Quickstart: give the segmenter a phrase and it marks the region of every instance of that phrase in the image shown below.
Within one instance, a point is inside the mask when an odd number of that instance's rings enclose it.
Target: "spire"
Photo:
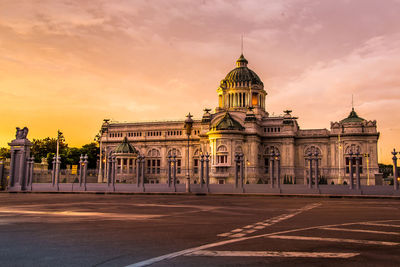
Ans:
[[[352,111],[354,111],[354,106],[353,97],[353,93],[352,96],[352,103],[351,101],[352,105]]]
[[[244,47],[243,42],[243,33],[241,36],[241,54],[237,61],[236,62],[236,66],[239,67],[247,67],[248,61],[244,58],[243,53],[244,48],[242,47]]]
[[[243,33],[241,36],[241,55],[243,55]]]

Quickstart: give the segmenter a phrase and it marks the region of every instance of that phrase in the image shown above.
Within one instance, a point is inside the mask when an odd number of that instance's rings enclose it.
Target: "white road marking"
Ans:
[[[360,223],[358,224],[365,225],[376,226],[389,227],[400,228],[400,225],[396,225],[384,224],[378,223],[362,222],[364,223]]]
[[[63,216],[87,217],[99,217],[113,219],[121,220],[119,219],[138,220],[156,218],[163,217],[163,215],[138,214],[129,214],[107,213],[94,212],[74,211],[42,211],[30,210],[14,209],[0,208],[0,213],[22,214],[25,215],[40,215]]]
[[[234,234],[229,237],[234,237],[234,238],[238,237],[242,237],[245,236],[245,233],[236,233],[238,234]]]
[[[273,251],[221,251],[199,250],[201,251],[196,251],[183,255],[186,256],[202,256],[237,257],[291,257],[312,258],[350,258],[359,255],[361,253],[348,253],[314,252],[295,252]]]
[[[225,237],[232,234],[230,233],[224,233],[217,235],[221,237]]]
[[[294,236],[274,235],[269,235],[271,236],[266,236],[266,238],[278,239],[295,240],[305,240],[310,241],[308,240],[317,241],[337,242],[344,243],[354,243],[361,244],[380,245],[395,246],[400,244],[400,243],[392,242],[379,241],[363,240],[350,239],[332,238],[313,237],[303,236]]]
[[[241,229],[236,229],[229,232],[219,234],[216,236],[223,237],[229,237],[231,238],[240,237],[242,236],[237,236],[235,233],[243,231],[243,229],[246,229],[259,230],[263,229],[267,226],[269,226],[282,221],[293,217],[305,211],[312,209],[321,205],[320,203],[313,203],[315,204],[310,204],[296,210],[289,214],[282,214],[278,216],[259,222],[253,223],[255,224],[245,226]],[[250,232],[245,232],[248,233]]]
[[[202,245],[197,247],[191,248],[168,254],[163,255],[153,258],[132,264],[126,267],[134,267],[147,266],[167,259],[171,259],[177,257],[196,251],[224,245],[227,244],[234,243],[247,240],[273,235],[282,234],[300,231],[302,230],[306,230],[318,228],[323,226],[319,226],[315,227],[311,227],[296,229],[272,233],[253,236],[247,237],[241,237],[208,244]],[[314,207],[321,205],[320,203],[305,206],[305,208],[310,209],[311,206]],[[340,226],[341,224],[336,225],[327,225],[330,226]]]
[[[326,227],[324,228],[319,228],[325,230],[342,231],[353,232],[370,233],[379,234],[396,235],[400,235],[400,233],[396,232],[389,232],[381,231],[371,230],[357,229],[339,228],[335,228],[331,227],[327,228]]]

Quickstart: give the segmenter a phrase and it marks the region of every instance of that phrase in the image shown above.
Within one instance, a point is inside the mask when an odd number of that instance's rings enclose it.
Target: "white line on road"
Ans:
[[[263,234],[254,236],[250,236],[233,239],[226,240],[218,242],[212,243],[207,244],[196,247],[191,248],[163,255],[153,258],[132,264],[126,267],[135,267],[146,266],[165,260],[170,259],[184,255],[192,252],[220,246],[233,243],[265,237],[276,235],[291,233],[296,232],[309,230],[316,229],[323,227],[335,227],[340,226],[360,224],[360,222],[356,222],[354,223],[347,223],[321,226],[316,226],[301,228],[294,229],[283,231],[272,233]],[[373,221],[376,222],[389,222],[400,221],[400,220],[385,220],[381,221]]]
[[[363,240],[350,239],[332,238],[313,237],[303,236],[294,236],[274,235],[269,235],[271,236],[266,236],[266,238],[279,239],[293,240],[322,241],[332,242],[349,243],[365,244],[376,245],[380,245],[395,246],[400,244],[400,243],[392,242],[379,241]]]
[[[310,258],[350,258],[358,255],[361,253],[348,253],[314,252],[295,252],[273,251],[219,251],[201,250],[199,251],[195,251],[191,253],[186,254],[183,256],[208,256],[231,257],[289,257]]]
[[[394,225],[386,224],[376,223],[366,222],[362,222],[364,223],[360,223],[358,224],[365,225],[376,226],[389,227],[400,228],[400,225]]]
[[[14,209],[0,208],[0,213],[20,214],[29,215],[41,215],[64,216],[87,217],[99,217],[118,220],[125,219],[138,220],[156,218],[164,216],[162,215],[138,214],[127,214],[107,213],[95,212],[73,211],[46,211],[28,210]]]
[[[372,230],[356,229],[340,228],[327,227],[323,228],[319,228],[325,230],[342,231],[353,232],[368,233],[379,234],[396,235],[400,235],[400,233],[396,232],[390,232],[380,231]]]
[[[312,209],[321,205],[320,203],[314,203],[305,206],[299,209],[295,210],[291,213],[287,214],[282,214],[278,216],[259,222],[253,223],[255,224],[245,226],[242,228],[235,229],[229,232],[219,234],[216,236],[223,237],[228,237],[232,238],[241,237],[245,235],[243,234],[239,235],[236,233],[244,231],[242,230],[251,228],[253,230],[261,230],[265,228],[266,226],[270,226],[271,225],[293,217],[305,211]],[[247,233],[249,232],[245,232],[243,233]]]

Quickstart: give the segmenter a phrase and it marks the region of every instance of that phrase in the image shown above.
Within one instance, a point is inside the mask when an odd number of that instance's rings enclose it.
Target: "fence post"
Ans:
[[[349,179],[350,187],[351,191],[353,188],[353,154],[352,150],[350,150],[349,155],[349,161],[350,175]]]
[[[83,157],[84,161],[84,165],[83,167],[84,173],[83,175],[84,191],[88,190],[87,189],[87,173],[88,165],[87,167],[88,163],[88,158],[87,154]]]
[[[142,189],[144,193],[145,191],[145,158],[146,157],[142,156],[142,160],[141,161],[142,165],[141,170],[142,186]]]
[[[312,179],[313,175],[312,177],[313,172],[312,161],[313,161],[312,156],[312,152],[310,152],[308,153],[309,161],[309,171],[308,184],[308,188],[311,189],[312,187]]]
[[[238,186],[239,172],[239,154],[235,154],[235,160],[234,158],[235,166],[235,188],[239,187]]]
[[[394,150],[396,149],[393,149],[393,152],[391,152],[393,155],[393,159],[392,157],[393,163],[393,169],[394,167],[393,176],[393,185],[394,190],[398,190],[398,185],[397,181],[398,173],[397,163],[397,159],[396,155],[399,153]]]
[[[32,155],[31,159],[30,174],[30,191],[32,191],[33,187],[33,179],[34,163],[34,158]]]
[[[136,180],[137,178],[136,184],[137,182],[137,187],[141,186],[140,185],[140,177],[141,169],[140,171],[141,163],[140,165],[141,159],[141,155],[138,155],[138,156],[136,160]]]
[[[60,169],[61,157],[59,156],[57,157],[56,158],[56,171],[55,175],[56,185],[57,191],[59,191],[59,185],[60,173]]]
[[[168,155],[167,159],[168,167],[168,180],[167,182],[169,188],[171,185],[171,155]]]
[[[113,192],[115,192],[115,188],[116,172],[116,163],[117,161],[115,155],[113,155],[112,157],[111,172],[111,176],[110,174],[112,181],[112,186]]]
[[[274,188],[274,175],[275,177],[274,172],[275,172],[274,169],[274,160],[275,154],[273,150],[270,155],[270,184],[271,188]]]
[[[360,188],[360,168],[359,170],[360,164],[360,155],[359,151],[356,151],[356,157],[355,155],[356,165],[356,189],[359,190]]]
[[[55,174],[56,170],[55,165],[56,167],[55,163],[56,165],[56,158],[54,155],[52,163],[52,185],[54,188],[55,184]]]
[[[173,178],[174,192],[176,192],[176,178],[177,168],[176,164],[177,160],[176,159],[176,155],[173,155],[173,160],[172,158],[173,166]]]
[[[204,182],[204,156],[202,153],[200,157],[201,158],[200,161],[200,186],[202,189]]]
[[[276,180],[277,188],[280,188],[280,177],[281,173],[280,158],[280,154],[278,151],[276,154],[277,170],[277,175]]]
[[[5,189],[4,174],[4,161],[2,160],[0,160],[0,189],[3,190]]]
[[[318,156],[319,154],[317,150],[315,153],[315,180],[314,178],[315,184],[315,188],[318,189],[319,187],[318,181],[319,169],[319,165]]]
[[[209,158],[210,156],[207,152],[206,157],[206,182],[207,192],[209,192],[209,163],[210,159]]]
[[[80,189],[82,187],[83,171],[83,156],[81,153],[79,164],[79,185]]]

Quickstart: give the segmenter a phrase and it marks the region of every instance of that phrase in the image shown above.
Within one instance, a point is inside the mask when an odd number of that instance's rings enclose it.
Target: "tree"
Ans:
[[[97,143],[93,142],[82,146],[81,150],[81,154],[85,155],[86,153],[88,156],[88,167],[89,169],[93,169],[96,168],[97,163],[97,159],[98,155],[100,152],[99,148],[97,147]]]
[[[47,137],[43,139],[33,139],[32,144],[33,144],[31,150],[32,155],[34,158],[35,162],[40,163],[42,159],[42,158],[46,158],[49,165],[49,169],[53,168],[52,167],[52,163],[54,155],[55,156],[57,148],[57,138],[53,138]],[[65,168],[67,155],[68,145],[63,141],[59,141],[59,154],[61,158],[61,168]],[[60,139],[64,140],[64,138]]]
[[[0,149],[0,159],[3,158],[10,158],[11,156],[10,149],[8,148],[3,147],[1,148]]]

